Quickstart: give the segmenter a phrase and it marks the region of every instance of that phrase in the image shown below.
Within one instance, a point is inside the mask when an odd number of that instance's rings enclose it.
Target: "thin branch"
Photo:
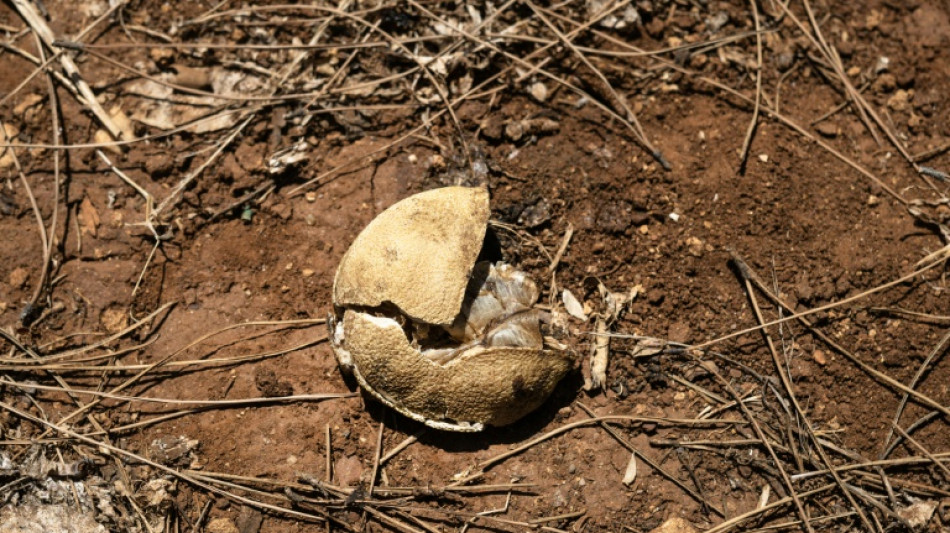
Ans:
[[[760,21],[756,0],[749,0],[751,5],[755,28],[757,57],[756,68],[756,90],[754,107],[752,117],[745,136],[740,154],[739,165],[740,173],[744,173],[751,143],[758,123],[762,92],[762,76],[763,60]]]
[[[781,320],[767,323],[761,327],[769,326],[784,322],[790,319],[797,319],[807,328],[821,340],[879,381],[888,385],[893,388],[906,392],[917,401],[938,410],[945,415],[950,416],[950,408],[944,406],[925,395],[904,385],[893,378],[875,369],[859,359],[849,351],[818,329],[805,316],[812,314],[809,310],[803,313],[793,314]],[[772,301],[784,308],[791,313],[794,313],[794,308],[774,294],[768,287],[737,254],[733,253],[733,259],[738,267],[747,271],[743,276],[748,276],[758,289]],[[897,284],[910,279],[942,262],[930,264],[921,269],[901,278],[842,301],[852,300]]]
[[[63,54],[59,59],[69,79],[76,87],[85,100],[85,104],[99,121],[115,139],[122,139],[122,132],[102,107],[91,88],[83,79],[75,63],[69,55]],[[54,49],[55,36],[49,26],[28,0],[11,0],[23,18],[31,27],[36,35],[52,50]],[[125,2],[117,2],[113,9]]]
[[[909,389],[914,389],[928,369],[937,357],[944,352],[950,340],[950,331],[948,331],[931,351],[918,368],[916,373],[908,384]],[[879,458],[883,459],[887,457],[883,453],[888,450],[888,446],[893,436],[894,428],[897,428],[910,394],[905,392],[898,405],[892,424],[892,428],[885,437],[883,441],[882,454]]]
[[[920,443],[910,435],[897,424],[892,423],[892,428],[896,430],[903,438],[910,442],[913,446],[917,448],[929,459],[933,462],[933,464],[942,470],[945,476],[945,481],[950,482],[950,468],[942,462],[940,461],[932,454]]]
[[[823,463],[830,473],[861,520],[867,530],[873,529],[869,520],[863,510],[857,503],[838,472],[820,444],[810,422],[798,401],[788,375],[784,369],[775,346],[767,331],[762,329],[776,370],[779,376],[787,397],[793,406],[796,417],[801,420],[801,425],[815,445],[814,448]],[[743,282],[750,299],[756,317],[760,324],[765,322],[753,289],[751,279],[745,275],[752,271],[748,267],[738,269],[743,278]],[[813,531],[806,515],[802,512],[800,516],[802,523],[809,531]],[[784,476],[784,470],[776,458],[776,464]],[[789,441],[789,447],[793,449],[794,443]]]

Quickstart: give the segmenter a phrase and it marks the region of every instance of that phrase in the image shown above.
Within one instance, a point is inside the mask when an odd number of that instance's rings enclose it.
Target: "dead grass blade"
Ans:
[[[275,403],[307,402],[356,397],[358,393],[329,393],[251,398],[240,398],[224,400],[197,400],[118,395],[99,391],[58,387],[29,383],[16,382],[9,379],[0,378],[0,384],[16,387],[22,390],[28,390],[32,389],[56,392],[68,392],[72,394],[84,395],[133,403],[155,403],[175,405],[208,406],[236,406]]]
[[[724,519],[726,516],[722,509],[710,502],[700,494],[686,484],[677,477],[663,468],[660,464],[643,454],[637,449],[614,428],[605,421],[601,421],[597,423],[634,456],[647,464],[650,468],[659,473],[678,487],[686,492],[695,500],[701,503]],[[575,403],[592,418],[596,418],[595,413],[580,401]]]
[[[939,411],[945,415],[950,416],[950,408],[944,406],[925,395],[904,385],[892,378],[868,365],[814,326],[806,317],[821,308],[817,308],[803,313],[794,313],[794,308],[773,294],[769,288],[738,255],[733,254],[734,260],[739,268],[745,270],[743,276],[748,277],[764,295],[776,304],[793,314],[785,318],[767,323],[762,326],[751,329],[756,330],[790,320],[797,319],[807,328],[824,342],[877,380],[893,388],[904,392],[913,397],[917,401]],[[853,301],[910,279],[943,262],[938,262],[929,265],[908,275],[865,292],[822,307],[828,308],[842,304],[849,300]],[[705,346],[720,341],[716,340],[698,345],[693,348]],[[727,338],[733,338],[738,335],[730,334]]]
[[[740,173],[744,173],[748,156],[749,150],[758,121],[762,95],[762,76],[763,60],[761,36],[761,27],[757,4],[757,0],[750,0],[750,3],[754,21],[756,40],[756,50],[757,54],[756,69],[756,82],[755,99],[753,112],[741,149],[739,163]]]
[[[947,332],[941,339],[921,364],[908,385],[909,389],[914,389],[928,369],[934,362],[937,357],[945,352],[947,346],[950,341],[950,332]],[[884,459],[887,455],[883,455],[884,451],[888,450],[893,434],[894,429],[899,429],[900,419],[903,413],[910,395],[905,392],[898,405],[892,424],[892,428],[885,437],[883,441],[882,454],[879,458]]]
[[[691,346],[691,348],[700,349],[773,326],[794,320],[802,320],[806,317],[854,302],[911,280],[932,269],[943,264],[943,261],[937,261],[926,265],[896,279],[868,290],[843,299],[838,301],[797,313],[784,302],[783,307],[793,314],[782,318],[770,321],[758,326],[741,330],[715,339]],[[768,287],[748,266],[736,253],[731,252],[739,268],[744,268],[749,271],[742,275],[748,275],[760,290],[766,292]]]
[[[813,448],[831,474],[837,484],[866,528],[872,529],[870,521],[855,499],[819,442],[812,425],[799,403],[789,377],[779,358],[777,350],[766,329],[762,329],[776,372],[779,376],[786,396],[793,406],[796,419],[801,421],[800,426],[805,428],[805,432],[814,443]],[[746,264],[745,268],[738,269],[743,276],[743,281],[756,317],[760,324],[765,322],[753,289],[751,280],[743,275],[751,271],[750,267]],[[808,516],[804,513],[803,509],[799,507],[800,520],[806,529],[812,531]],[[777,458],[774,458],[783,478],[787,479],[785,472]],[[794,489],[788,482],[791,494],[796,501],[796,506],[800,505],[795,497]],[[790,449],[794,449],[794,443],[790,440],[788,444]],[[770,446],[769,451],[774,454]]]
[[[486,470],[503,461],[543,442],[578,428],[607,422],[630,423],[653,423],[663,426],[708,427],[739,425],[746,425],[743,421],[720,419],[676,419],[656,417],[642,417],[622,415],[604,415],[568,423],[531,440],[510,450],[480,462],[472,468],[472,472],[463,472],[455,475],[452,486],[460,486],[482,476]]]
[[[650,142],[644,132],[636,115],[623,96],[617,92],[603,73],[574,45],[572,41],[553,24],[539,7],[529,0],[523,0],[552,33],[556,35],[559,41],[576,55],[581,61],[597,78],[597,84],[602,90],[609,101],[623,112],[626,119],[631,125],[636,139],[641,145],[663,165],[666,170],[670,170],[669,164],[656,148]],[[619,7],[628,2],[621,2]]]

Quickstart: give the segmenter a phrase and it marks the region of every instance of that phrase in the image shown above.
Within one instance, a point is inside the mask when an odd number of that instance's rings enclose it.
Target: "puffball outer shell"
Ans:
[[[423,357],[417,349],[410,345],[401,327],[394,321],[383,321],[357,311],[346,310],[343,319],[344,334],[349,351],[352,355],[354,374],[361,386],[386,405],[411,418],[438,429],[458,431],[480,431],[485,425],[502,426],[518,420],[541,405],[573,365],[572,357],[566,353],[528,348],[492,347],[462,355],[443,366]]]
[[[357,237],[341,261],[334,281],[333,298],[338,307],[376,307],[389,301],[414,320],[439,325],[451,324],[460,310],[471,271],[482,246],[490,213],[488,192],[482,188],[448,187],[423,192],[395,203],[375,218]]]

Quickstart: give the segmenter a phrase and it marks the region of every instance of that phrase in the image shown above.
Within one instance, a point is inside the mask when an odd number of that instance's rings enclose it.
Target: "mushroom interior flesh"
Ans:
[[[528,275],[503,262],[480,261],[476,263],[468,282],[461,310],[451,325],[437,325],[414,321],[391,305],[359,311],[376,318],[395,320],[401,325],[411,343],[427,358],[437,364],[446,365],[466,354],[472,354],[490,347],[515,347],[543,349],[543,339],[540,325],[544,314],[533,307],[539,296],[539,288]],[[346,367],[353,364],[345,347],[342,319],[340,315],[331,327],[341,364]]]
[[[468,283],[461,310],[452,324],[445,328],[433,328],[417,329],[417,334],[410,338],[418,345],[423,355],[440,364],[446,364],[463,354],[476,350],[492,347],[517,347],[543,349],[543,340],[540,327],[541,312],[533,307],[539,296],[539,288],[526,274],[505,263],[494,263],[483,261],[476,264]]]

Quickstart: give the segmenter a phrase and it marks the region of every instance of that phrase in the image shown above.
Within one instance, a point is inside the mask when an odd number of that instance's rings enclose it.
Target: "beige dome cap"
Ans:
[[[342,259],[334,281],[333,296],[335,304],[341,307],[377,307],[389,301],[415,321],[443,325],[451,324],[460,310],[471,271],[481,249],[490,213],[488,192],[482,188],[447,187],[428,191],[404,199],[391,206],[374,219],[358,236]]]
[[[404,415],[438,429],[456,431],[481,431],[485,425],[502,426],[518,420],[541,405],[573,365],[573,357],[566,352],[510,347],[477,348],[455,359],[443,366],[421,356],[418,350],[410,345],[400,325],[393,319],[347,310],[343,319],[343,327],[353,362],[354,374],[360,385],[381,401]]]

